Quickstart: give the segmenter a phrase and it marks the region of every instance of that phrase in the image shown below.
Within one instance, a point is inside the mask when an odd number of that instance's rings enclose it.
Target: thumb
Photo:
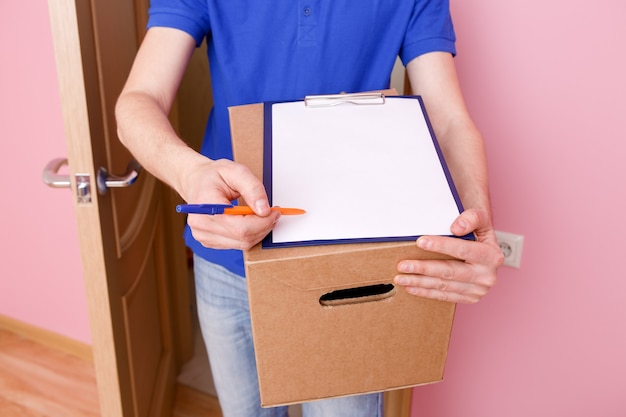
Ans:
[[[228,179],[225,179],[229,187],[234,190],[237,190],[241,198],[254,210],[255,214],[264,217],[268,216],[271,213],[268,198],[263,183],[245,166],[235,164],[236,171],[232,172]]]
[[[482,210],[474,209],[467,209],[457,217],[451,226],[451,232],[456,236],[462,236],[476,231],[482,228],[487,227],[489,223],[487,213]]]

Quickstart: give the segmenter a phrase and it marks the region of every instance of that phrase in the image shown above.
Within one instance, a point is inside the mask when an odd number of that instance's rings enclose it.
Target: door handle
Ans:
[[[59,170],[64,166],[68,164],[67,159],[63,158],[56,158],[48,162],[43,171],[42,178],[44,183],[50,187],[55,188],[70,188],[71,184],[69,175],[62,175],[58,174]]]
[[[135,183],[139,177],[142,167],[137,161],[131,160],[127,166],[126,171],[123,175],[119,176],[110,174],[105,167],[100,167],[98,171],[97,185],[99,192],[103,195],[107,193],[108,188],[120,188],[127,187]]]
[[[98,170],[96,182],[99,194],[103,195],[107,193],[108,188],[117,188],[128,187],[136,182],[141,172],[141,166],[136,160],[131,160],[127,167],[126,172],[120,176],[110,174],[106,168],[101,167]],[[56,158],[47,163],[43,171],[42,178],[44,183],[53,188],[71,188],[71,180],[69,175],[65,175],[59,174],[60,169],[68,164],[67,158]],[[77,197],[80,202],[91,202],[91,197],[89,174],[76,174],[77,192]]]

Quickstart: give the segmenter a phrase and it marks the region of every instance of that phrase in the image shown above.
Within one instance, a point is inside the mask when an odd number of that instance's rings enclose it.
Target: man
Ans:
[[[421,95],[466,210],[451,224],[451,233],[461,236],[474,231],[477,241],[429,235],[417,240],[419,248],[452,256],[459,261],[428,261],[406,260],[399,263],[395,283],[417,296],[462,303],[475,303],[495,284],[497,267],[503,262],[491,222],[486,164],[482,138],[468,115],[456,76],[453,59],[455,38],[447,0],[277,0],[264,2],[248,0],[152,0],[147,33],[116,108],[119,137],[145,168],[176,190],[187,203],[227,203],[242,196],[257,214],[246,216],[215,216],[189,215],[185,239],[193,251],[199,316],[224,416],[286,415],[285,408],[260,409],[241,250],[249,249],[267,235],[277,221],[280,213],[270,211],[263,184],[245,167],[232,161],[227,106],[275,100],[299,99],[307,95],[387,89],[392,68],[398,54],[404,62],[414,93]],[[213,83],[214,105],[200,154],[193,150],[173,131],[167,116],[193,49],[206,39]],[[303,405],[305,416],[382,416],[381,394],[362,396],[320,401]]]

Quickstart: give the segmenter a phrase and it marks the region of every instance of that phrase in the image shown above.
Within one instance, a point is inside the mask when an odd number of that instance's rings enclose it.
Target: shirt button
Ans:
[[[303,9],[303,14],[306,16],[310,16],[312,13],[312,9],[308,6]]]

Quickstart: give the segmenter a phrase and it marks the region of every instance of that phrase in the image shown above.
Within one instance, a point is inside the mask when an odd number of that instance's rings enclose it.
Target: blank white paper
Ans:
[[[450,235],[450,226],[459,213],[454,187],[447,177],[419,102],[415,97],[388,97],[384,105],[366,105],[344,104],[332,107],[308,108],[302,101],[272,104],[271,158],[272,182],[265,185],[271,189],[272,205],[305,209],[307,214],[298,216],[282,216],[271,235],[274,245],[295,242],[328,241],[351,239],[373,239],[386,240],[424,235]]]

